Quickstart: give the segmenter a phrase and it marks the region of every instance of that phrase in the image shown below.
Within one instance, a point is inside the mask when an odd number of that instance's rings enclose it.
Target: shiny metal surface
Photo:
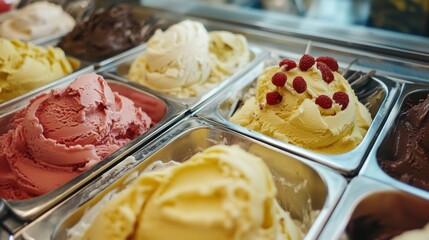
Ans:
[[[138,147],[147,143],[172,124],[185,116],[187,110],[181,106],[175,103],[161,97],[157,97],[139,88],[138,86],[117,81],[105,77],[111,88],[135,100],[136,104],[145,102],[156,101],[164,103],[166,110],[164,116],[157,124],[141,135],[89,169],[70,181],[64,185],[44,195],[32,199],[17,201],[3,200],[9,212],[8,216],[10,219],[3,219],[10,227],[10,231],[14,232],[22,225],[24,220],[32,220],[60,202],[65,198],[83,186],[103,172],[117,163],[125,156],[129,154]],[[26,105],[29,99],[25,99],[19,105],[8,112],[2,112],[0,116],[0,121],[1,125],[0,130],[2,134],[10,127],[9,123],[10,119],[16,111]],[[58,88],[67,86],[75,78],[70,78],[55,87]],[[146,108],[150,111],[153,106],[146,106]],[[47,88],[44,92],[50,91]],[[144,110],[145,106],[141,106]]]
[[[337,202],[346,186],[345,179],[332,170],[318,164],[279,150],[240,134],[232,132],[220,125],[214,124],[195,118],[190,118],[180,122],[150,144],[133,154],[139,161],[131,166],[122,169],[121,174],[114,174],[107,184],[99,179],[72,196],[69,201],[65,201],[59,206],[32,223],[17,234],[18,239],[23,236],[36,237],[47,240],[50,236],[54,239],[64,239],[65,229],[73,225],[80,217],[84,208],[92,205],[110,190],[120,185],[128,175],[135,171],[141,171],[150,163],[157,160],[167,161],[173,159],[180,162],[185,160],[194,154],[210,146],[221,143],[226,144],[237,144],[246,150],[264,159],[274,175],[279,192],[278,199],[283,207],[291,212],[293,218],[302,219],[309,214],[310,210],[320,210],[319,214],[313,222],[308,224],[309,229],[305,239],[316,239],[324,224]],[[306,186],[298,191],[294,186],[301,184],[307,182]],[[283,177],[288,183],[287,185],[281,184],[278,177]],[[89,201],[94,194],[98,194],[93,200]],[[91,187],[94,183],[96,187]]]
[[[245,79],[239,84],[235,84],[222,93],[223,94],[211,103],[204,106],[201,111],[197,112],[198,116],[204,118],[223,124],[233,131],[237,131],[267,143],[321,163],[331,167],[346,175],[351,175],[355,174],[365,158],[373,141],[374,141],[378,131],[391,107],[399,89],[399,84],[386,77],[378,76],[373,76],[364,84],[352,84],[352,87],[359,97],[361,102],[368,106],[373,118],[373,121],[367,133],[362,141],[356,148],[349,152],[337,155],[317,153],[285,142],[280,141],[244,127],[231,123],[229,119],[241,104],[237,103],[237,99],[242,99],[253,85],[256,78],[249,78]]]
[[[410,229],[415,224],[422,225],[426,224],[429,219],[429,201],[401,191],[394,187],[362,176],[358,176],[351,181],[342,197],[325,226],[318,239],[321,240],[335,240],[340,238],[346,227],[352,219],[367,215],[387,222],[393,226],[399,226],[410,225]]]
[[[5,240],[13,240],[13,236],[7,231],[2,227],[0,225],[0,239]]]
[[[416,97],[418,96],[423,99],[426,97],[429,92],[429,85],[411,84],[406,84],[402,87],[400,95],[396,102],[385,123],[374,146],[368,156],[367,160],[358,174],[381,181],[394,186],[402,190],[406,191],[424,198],[429,199],[429,192],[412,186],[394,179],[386,173],[380,168],[379,162],[383,156],[383,151],[389,151],[390,140],[389,136],[397,123],[399,114],[403,106],[405,100],[409,97]]]
[[[145,0],[141,2],[146,6],[168,10],[173,12],[225,22],[236,25],[240,25],[269,32],[282,34],[299,38],[316,41],[368,51],[381,54],[418,60],[425,62],[429,57],[429,42],[427,38],[361,26],[339,24],[337,21],[335,25],[330,22],[319,21],[312,18],[299,17],[281,13],[261,11],[255,9],[230,6],[226,7],[218,5],[211,5],[189,1],[174,4],[174,0]]]
[[[150,91],[157,95],[170,100],[171,101],[180,103],[192,111],[196,109],[219,92],[220,90],[225,88],[233,83],[242,81],[241,80],[244,76],[249,77],[255,77],[262,72],[263,66],[262,61],[269,55],[266,51],[259,47],[255,46],[249,46],[251,53],[251,61],[229,77],[225,79],[213,88],[207,92],[198,97],[186,98],[179,98],[163,93],[157,92],[146,87],[140,86],[147,91]],[[139,52],[128,57],[120,61],[113,67],[104,71],[106,75],[111,77],[128,83],[133,82],[127,78],[128,72],[131,65],[134,60],[144,52]]]
[[[23,100],[36,95],[61,83],[66,81],[70,78],[74,78],[82,74],[87,73],[88,73],[94,70],[93,66],[84,63],[77,59],[73,57],[67,56],[67,58],[70,62],[72,66],[74,71],[71,73],[63,77],[56,80],[54,80],[47,84],[43,85],[28,92],[19,96],[4,102],[0,103],[0,114],[7,108],[16,104],[23,101]]]

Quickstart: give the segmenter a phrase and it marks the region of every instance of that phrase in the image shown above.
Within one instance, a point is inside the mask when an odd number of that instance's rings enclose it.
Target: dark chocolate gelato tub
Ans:
[[[401,88],[401,93],[392,110],[369,156],[360,173],[362,175],[382,181],[417,195],[429,198],[429,181],[428,140],[428,127],[426,124],[429,118],[428,114],[429,108],[428,102],[422,102],[428,97],[429,89],[428,85],[412,84],[406,84]],[[420,103],[419,107],[411,107]]]

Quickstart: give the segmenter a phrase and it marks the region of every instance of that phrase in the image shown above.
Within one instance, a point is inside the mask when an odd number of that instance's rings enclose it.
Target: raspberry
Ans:
[[[266,94],[266,98],[267,104],[271,105],[275,105],[280,103],[282,101],[282,97],[279,92],[275,91],[271,92],[269,92]]]
[[[296,61],[294,61],[290,59],[282,59],[279,63],[279,67],[282,67],[283,66],[286,71],[288,71],[296,67],[297,66],[295,62]]]
[[[293,83],[293,87],[298,93],[302,93],[306,91],[307,87],[307,86],[306,82],[303,77],[299,76],[298,76],[294,78]]]
[[[349,97],[346,92],[340,91],[338,91],[334,93],[333,97],[332,97],[335,102],[342,106],[341,110],[342,110],[346,109],[349,103]]]
[[[308,54],[304,54],[301,58],[299,62],[299,67],[302,71],[306,71],[310,68],[315,64],[315,58]]]
[[[280,87],[284,86],[287,80],[287,76],[283,73],[282,72],[278,72],[273,75],[271,80],[274,85]]]
[[[325,64],[333,71],[338,71],[339,67],[337,62],[334,58],[326,56],[321,56],[323,57],[318,57],[316,60],[316,62],[321,62]]]
[[[323,80],[329,84],[330,83],[334,80],[334,76],[330,68],[325,64],[321,62],[318,62],[317,64],[317,68],[321,71],[322,77]]]
[[[315,103],[324,109],[328,109],[332,107],[332,103],[333,103],[331,99],[327,96],[325,95],[321,95],[316,98]]]
[[[7,12],[11,10],[12,6],[13,5],[9,2],[11,1],[8,1],[0,0],[0,13]]]

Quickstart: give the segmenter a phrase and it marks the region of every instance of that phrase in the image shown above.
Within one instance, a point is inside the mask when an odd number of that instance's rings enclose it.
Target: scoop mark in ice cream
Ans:
[[[0,197],[8,199],[21,200],[44,194],[64,184],[147,130],[151,125],[151,118],[139,108],[135,107],[133,101],[112,91],[102,77],[93,73],[80,76],[65,89],[57,89],[40,95],[31,100],[27,107],[16,114],[12,123],[12,128],[0,137],[0,163],[1,167],[0,182]]]

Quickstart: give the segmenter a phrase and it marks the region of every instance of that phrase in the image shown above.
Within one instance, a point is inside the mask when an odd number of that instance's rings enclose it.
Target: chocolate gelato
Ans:
[[[365,239],[370,240],[389,240],[407,230],[408,229],[399,229],[395,226],[391,226],[377,219],[373,218],[369,216],[364,216],[357,218],[350,222],[346,228],[346,232],[349,240],[361,240]]]
[[[422,99],[416,104],[414,104],[410,101],[408,101],[400,114],[397,125],[393,131],[390,152],[381,163],[381,168],[391,176],[403,182],[425,190],[429,191],[429,115],[429,94],[426,99]]]
[[[147,40],[157,28],[166,25],[164,20],[159,19],[152,17],[148,18],[143,21],[140,21],[134,17],[129,6],[123,4],[119,4],[108,9],[99,9],[86,21],[77,23],[74,29],[61,40],[59,46],[69,54],[79,58],[95,61],[102,60],[136,46]]]

